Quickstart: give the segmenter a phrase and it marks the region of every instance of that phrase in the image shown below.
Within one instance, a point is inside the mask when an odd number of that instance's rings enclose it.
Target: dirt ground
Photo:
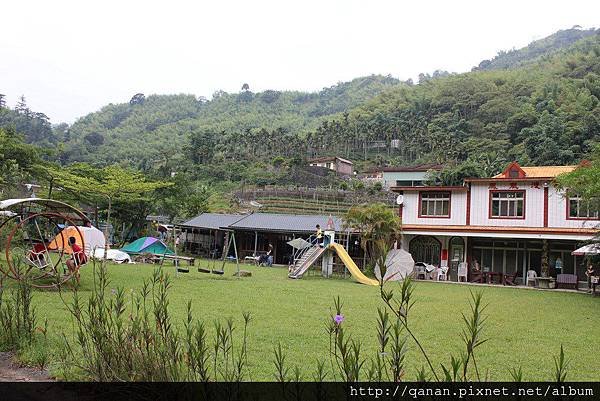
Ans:
[[[14,354],[10,352],[0,352],[0,382],[46,382],[53,381],[51,377],[49,376],[47,371],[28,367],[20,367],[14,360]]]

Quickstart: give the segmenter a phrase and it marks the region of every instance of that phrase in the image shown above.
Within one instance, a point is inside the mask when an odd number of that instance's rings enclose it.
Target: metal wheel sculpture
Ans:
[[[87,217],[80,211],[62,202],[42,199],[25,199],[0,201],[0,241],[5,250],[0,257],[0,276],[20,281],[27,280],[33,287],[44,288],[57,287],[67,282],[73,278],[78,278],[78,267],[69,270],[67,263],[71,249],[68,242],[70,234],[65,234],[67,227],[74,227],[82,249],[85,249],[84,238],[78,226],[87,221]]]

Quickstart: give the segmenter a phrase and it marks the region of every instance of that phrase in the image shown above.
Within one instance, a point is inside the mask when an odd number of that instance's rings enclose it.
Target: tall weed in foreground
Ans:
[[[186,319],[183,323],[183,330],[179,330],[170,313],[168,296],[171,283],[169,276],[157,268],[150,280],[145,281],[139,294],[131,294],[129,302],[124,288],[110,289],[110,282],[105,263],[98,266],[93,263],[94,279],[91,296],[84,303],[75,288],[72,299],[69,303],[63,298],[75,322],[75,341],[63,335],[62,353],[66,367],[76,367],[86,379],[105,381],[207,381],[212,380],[241,381],[246,378],[247,356],[247,330],[251,319],[250,314],[244,314],[244,324],[239,349],[234,334],[236,328],[232,318],[223,323],[215,322],[212,343],[203,321],[193,318],[191,302],[188,302]]]
[[[33,293],[30,283],[26,279],[18,282],[16,288],[6,289],[0,282],[0,348],[6,350],[16,350],[22,346],[31,346],[34,340],[37,324],[36,308],[32,305]]]
[[[43,327],[39,327],[36,309],[33,305],[34,291],[27,276],[23,273],[23,280],[18,281],[16,287],[4,288],[4,279],[0,279],[0,351],[15,351],[20,360],[41,370],[45,369],[49,361],[48,320],[44,318]]]
[[[400,282],[398,291],[384,289],[383,282],[380,288],[380,295],[385,308],[379,308],[375,327],[378,344],[377,354],[369,357],[361,353],[361,342],[353,339],[344,326],[343,305],[339,297],[334,298],[332,312],[326,324],[326,330],[329,335],[329,366],[319,360],[313,377],[315,381],[321,381],[327,377],[348,382],[361,381],[383,382],[387,381],[398,382],[406,379],[406,362],[411,341],[425,360],[427,367],[423,366],[418,369],[414,378],[418,381],[489,381],[488,373],[482,376],[477,360],[477,349],[489,340],[484,335],[487,318],[484,314],[486,307],[483,302],[483,292],[470,292],[469,304],[470,312],[462,315],[463,328],[460,336],[464,347],[457,355],[451,354],[449,363],[442,363],[437,370],[426,349],[409,323],[412,322],[411,311],[415,303],[413,295],[414,283],[409,277]],[[286,357],[280,345],[275,350],[276,379],[282,382],[289,381],[288,373],[289,369],[285,366]],[[559,357],[554,357],[555,365],[552,379],[560,382],[565,380],[569,363],[566,359],[561,345]],[[523,381],[522,367],[510,367],[509,372],[514,381]]]

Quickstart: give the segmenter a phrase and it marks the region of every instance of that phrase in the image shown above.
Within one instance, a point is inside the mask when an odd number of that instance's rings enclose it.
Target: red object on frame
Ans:
[[[441,254],[441,260],[448,260],[448,249],[442,249]]]

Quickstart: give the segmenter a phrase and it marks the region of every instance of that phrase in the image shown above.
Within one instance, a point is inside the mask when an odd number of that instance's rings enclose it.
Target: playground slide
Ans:
[[[362,284],[371,285],[379,285],[379,282],[377,280],[371,279],[364,275],[360,270],[352,259],[345,250],[342,245],[335,243],[328,246],[333,249],[337,254],[348,270],[357,281]]]
[[[296,270],[289,274],[289,278],[297,279],[301,277],[321,256],[325,252],[325,248],[314,247],[312,252],[309,256]]]

